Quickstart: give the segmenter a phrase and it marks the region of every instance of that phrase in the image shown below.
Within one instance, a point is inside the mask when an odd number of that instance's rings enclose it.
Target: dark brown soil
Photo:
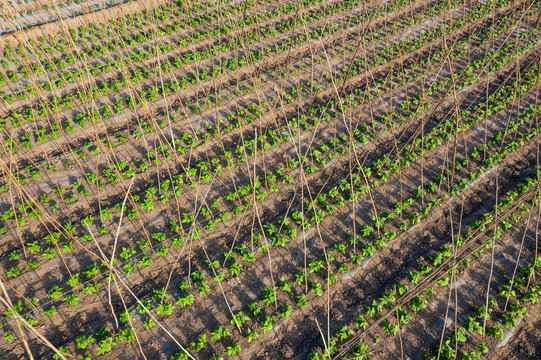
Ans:
[[[52,120],[65,124],[88,106],[76,100],[74,106],[16,127],[6,120],[0,152],[2,169],[0,204],[3,232],[0,236],[2,299],[10,299],[24,318],[38,320],[34,328],[57,348],[64,347],[77,358],[87,354],[93,359],[169,359],[181,351],[179,343],[196,359],[227,358],[233,342],[243,349],[234,359],[305,359],[312,353],[325,353],[323,342],[346,325],[355,340],[367,345],[370,359],[422,359],[439,356],[435,349],[485,303],[487,290],[498,303],[486,328],[497,326],[508,309],[501,291],[516,271],[538,259],[538,208],[527,203],[535,198],[535,184],[524,194],[520,187],[539,166],[540,133],[524,140],[539,123],[539,113],[516,125],[515,121],[540,102],[539,81],[528,87],[520,76],[540,66],[540,29],[534,30],[539,3],[524,1],[506,3],[476,19],[464,18],[478,3],[453,4],[432,15],[439,2],[420,1],[330,34],[327,29],[381,5],[377,2],[359,4],[324,17],[337,1],[325,2],[269,19],[173,51],[172,56],[206,49],[254,30],[268,29],[291,20],[296,25],[286,32],[141,81],[129,89],[98,95],[91,106],[112,103],[127,94],[177,79],[227,59],[238,58],[250,50],[266,48],[320,31],[323,39],[299,42],[295,47],[175,93],[101,121],[48,140],[10,153],[8,142],[51,126]],[[407,277],[448,244],[515,191],[519,191],[517,204],[500,210],[502,216],[522,216],[494,242],[494,251],[486,249],[476,258],[471,252],[491,239],[491,228],[475,232],[475,238],[456,250],[457,261],[465,261],[447,287],[425,274],[417,287]],[[523,318],[504,347],[491,337],[468,332],[456,348],[458,357],[483,342],[489,347],[483,359],[541,359],[541,315],[538,305],[522,301],[523,294],[540,280],[539,267],[530,284],[518,288],[508,304],[526,304],[529,316]],[[36,107],[36,101],[47,101],[157,64],[154,58],[38,96],[1,105],[2,118]],[[28,356],[14,317],[1,305],[0,359],[20,359]],[[397,55],[398,47],[382,62],[373,59],[386,47],[410,39],[417,41],[422,34],[463,17],[466,25],[446,32],[442,36]],[[408,284],[409,291],[372,318],[366,310],[399,284]],[[315,207],[326,215],[316,223],[306,202],[336,189],[345,202],[331,210],[331,196]],[[454,74],[457,78],[430,92],[419,104],[429,104],[415,115],[399,105]],[[177,304],[170,315],[158,314],[159,289],[167,289],[166,305],[193,294],[194,304],[184,307]],[[523,91],[505,93],[514,100],[487,115],[486,105],[501,88],[516,86]],[[64,22],[67,27],[117,18],[120,7]],[[24,332],[34,358],[52,358],[52,351],[25,327]],[[394,230],[396,236],[356,266],[351,257]],[[396,324],[396,308],[400,304],[412,317],[394,336],[386,331],[382,317]],[[390,212],[393,216],[354,246],[347,239]],[[172,181],[177,174],[184,174],[181,197],[171,190],[157,190],[164,180]],[[332,353],[348,359],[354,340],[336,340]],[[271,139],[271,129],[282,141],[263,149],[249,142],[263,134]],[[161,323],[148,330],[142,325],[151,317],[137,310],[139,300],[147,300],[154,320]],[[252,122],[245,120],[244,110],[265,100],[264,113]],[[237,201],[226,197],[258,179],[262,191],[250,190]],[[287,2],[252,6],[245,17],[275,10]],[[107,264],[114,250],[117,263],[109,301]],[[422,293],[428,305],[415,313],[408,300]],[[157,187],[152,210],[142,209],[148,187]],[[376,172],[388,170],[395,159],[408,163],[385,179]],[[111,350],[98,356],[98,346],[107,336],[117,341]],[[121,160],[137,171],[133,183],[118,169]],[[207,141],[202,140],[207,125],[215,126],[219,119],[225,120],[218,137],[209,130]],[[56,26],[49,24],[20,35],[29,40]],[[225,339],[211,341],[211,333],[221,325],[231,332]],[[208,260],[217,260],[225,276],[218,284]],[[75,338],[92,334],[97,341],[82,350]],[[121,213],[113,208],[123,202],[130,187],[118,239],[116,233]],[[243,271],[233,276],[227,254],[232,252]],[[311,229],[303,230],[292,214],[303,211]],[[284,237],[290,227],[297,232],[285,244],[263,247]],[[121,7],[130,13],[153,7],[139,2]],[[208,281],[209,293],[199,296],[197,274]],[[231,318],[240,311],[249,317],[239,330]],[[276,284],[276,301],[264,302],[264,291]],[[442,173],[447,182],[428,192],[428,185]],[[126,307],[133,316],[131,323],[116,324]],[[229,219],[205,230],[208,221],[228,213]],[[238,245],[255,254],[255,262],[244,261]],[[400,215],[395,210],[395,204],[408,198],[413,200]],[[120,338],[132,325],[138,337],[129,342]],[[6,94],[22,88],[22,81],[0,87]],[[363,314],[370,327],[358,330],[354,319]],[[204,101],[212,93],[223,101],[205,108]],[[270,332],[261,325],[267,314],[276,320]],[[101,283],[95,295],[81,291],[93,282]],[[93,278],[84,274],[92,264],[103,265]],[[354,130],[368,134],[366,145],[353,138]],[[124,54],[143,48],[151,52],[150,43],[127,47]],[[261,305],[261,313],[253,316],[248,307],[253,301]],[[183,135],[197,136],[199,143],[191,149]],[[350,63],[356,71],[345,83],[342,76]],[[160,41],[173,44],[180,34],[166,34]],[[337,279],[333,285],[327,285],[327,264]],[[332,115],[326,120],[309,109],[317,107]],[[195,342],[204,335],[208,345],[197,352]],[[171,122],[165,111],[188,114]],[[187,236],[194,225],[202,230],[198,239]],[[264,175],[277,174],[275,192]],[[352,202],[351,184],[356,189],[368,185]],[[508,149],[499,161],[485,165],[504,148]],[[103,170],[117,173],[118,181],[108,181]],[[239,127],[226,116],[234,114],[245,122]],[[324,269],[312,272],[309,266],[319,259]],[[294,280],[304,269],[308,272],[308,282]],[[323,288],[320,296],[309,289],[316,281]],[[73,289],[68,282],[79,274],[81,284]],[[446,277],[447,268],[433,266],[433,272]],[[77,294],[78,304],[70,307],[65,299]],[[98,333],[106,325],[112,332],[100,340]],[[182,246],[172,247],[173,238],[185,236]],[[347,102],[342,113],[337,99],[349,95]],[[47,248],[58,251],[52,259],[42,256]],[[417,224],[407,217],[427,211]],[[381,83],[379,95],[363,92]],[[447,135],[432,133],[448,122]],[[83,219],[93,218],[90,238]],[[313,150],[320,150],[326,159],[322,166]],[[62,289],[59,298],[49,296],[56,285]],[[153,262],[149,267],[140,265],[147,253]],[[43,313],[53,306],[59,311],[49,318]],[[463,125],[480,114],[482,119],[472,126]],[[298,306],[298,296],[306,295],[307,306]],[[221,25],[224,18],[210,21],[208,28]],[[227,169],[227,154],[231,154],[235,167]],[[171,221],[178,221],[179,233],[171,232]],[[456,89],[468,78],[477,78],[472,84]],[[59,75],[57,69],[33,80]],[[498,141],[489,142],[507,128],[508,133]],[[441,140],[433,148],[425,146],[432,138]],[[111,218],[99,218],[105,208],[112,212]],[[306,117],[305,129],[292,123]],[[89,181],[94,172],[103,188]],[[531,209],[522,215],[518,200]],[[354,62],[372,61],[368,70]],[[291,283],[291,291],[284,291],[281,280]],[[302,24],[300,17],[322,16]],[[376,120],[394,111],[391,121]],[[449,193],[452,186],[461,186],[460,194]],[[283,306],[292,306],[289,316],[283,316]],[[501,48],[494,61],[486,55]],[[334,260],[328,265],[324,255],[331,252]],[[26,220],[23,226],[13,220],[19,215]],[[174,148],[169,145],[172,136],[180,141]],[[344,137],[335,148],[329,140]],[[255,340],[247,337],[252,330],[260,336]],[[149,165],[144,173],[138,167],[141,162]],[[179,144],[186,147],[186,153],[176,152]],[[127,275],[128,264],[139,264]],[[136,207],[139,217],[127,216]],[[159,198],[164,192],[171,196],[162,202]],[[105,61],[109,53],[91,61]],[[209,178],[198,168],[207,166]],[[182,222],[190,213],[195,221]],[[480,168],[476,180],[468,177]],[[139,31],[153,30],[147,23]],[[439,204],[425,210],[438,197]],[[183,281],[192,285],[180,291]],[[238,21],[240,13],[226,19]],[[455,136],[456,125],[465,126]],[[533,29],[530,37],[518,36]],[[338,273],[342,263],[349,269]],[[310,81],[303,91],[296,88]],[[15,178],[24,175],[24,185]],[[49,240],[58,232],[58,242]],[[70,67],[81,68],[82,60]],[[31,216],[33,208],[42,216]],[[69,159],[72,168],[62,167]],[[353,184],[352,174],[361,177]]]

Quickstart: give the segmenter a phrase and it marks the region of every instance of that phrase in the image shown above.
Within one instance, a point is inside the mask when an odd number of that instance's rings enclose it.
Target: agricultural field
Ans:
[[[0,359],[148,359],[435,359],[541,359],[541,258],[539,242],[541,214],[541,2],[534,0],[330,0],[162,1],[26,0],[3,2],[0,8]]]
[[[106,2],[101,1],[79,0],[58,1],[54,3],[48,1],[38,0],[19,0],[15,3],[14,1],[4,1],[0,6],[1,13],[0,18],[0,34],[23,30],[33,27],[51,23],[84,14],[88,14],[98,10],[109,8],[131,0],[117,0]],[[53,26],[58,27],[58,23]]]

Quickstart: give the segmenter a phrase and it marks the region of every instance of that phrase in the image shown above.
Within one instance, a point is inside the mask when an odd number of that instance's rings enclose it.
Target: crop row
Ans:
[[[262,148],[265,148],[265,144],[263,142],[261,145]],[[105,171],[104,169],[104,174],[108,173],[110,171]],[[215,168],[218,170],[221,168],[219,167]],[[36,176],[39,176],[39,173],[36,173]],[[362,137],[361,135],[357,135],[358,137]],[[118,177],[115,178],[117,179],[116,181],[118,181]],[[334,147],[331,143],[330,145],[333,147]],[[111,181],[111,178],[109,178],[109,181]],[[3,188],[7,189],[6,187]],[[9,211],[13,212],[12,210]],[[190,172],[192,171],[190,170],[189,170]],[[203,175],[203,174],[204,173],[200,174]],[[109,175],[106,176],[109,177]],[[86,190],[87,192],[89,191],[87,190]],[[328,151],[327,149],[326,151]],[[309,169],[308,171],[310,171]],[[113,172],[112,174],[114,174]],[[114,178],[112,179],[114,180]],[[146,192],[145,190],[144,192]],[[279,173],[278,174],[279,176]],[[92,176],[91,177],[92,179]]]
[[[9,217],[13,217],[13,212],[11,209],[10,211],[12,215]],[[145,200],[145,205],[148,201],[152,201],[150,200],[146,201]],[[280,172],[278,172],[278,175],[280,175]],[[164,183],[166,184],[170,183],[168,182]],[[239,210],[235,210],[236,213]],[[146,193],[147,191],[145,190],[144,192]],[[165,185],[166,187],[169,185]],[[277,186],[275,185],[274,185],[275,187]],[[214,222],[213,222],[214,224],[216,223]],[[272,186],[271,189],[273,188]],[[148,191],[150,191],[149,189]],[[30,213],[32,213],[31,211]],[[332,144],[331,145],[332,147]],[[269,176],[270,178],[270,175]]]
[[[360,314],[355,317],[356,327],[361,330],[369,329],[369,323],[364,316],[375,319],[389,335],[394,336],[398,334],[399,325],[388,320],[382,320],[382,314],[393,314],[394,309],[399,311],[397,321],[402,328],[409,323],[411,316],[403,306],[407,303],[414,312],[427,308],[430,299],[434,297],[434,289],[425,285],[426,279],[430,279],[430,284],[436,283],[443,287],[450,283],[450,276],[458,276],[460,269],[470,267],[472,259],[477,259],[481,257],[485,248],[491,249],[493,241],[503,236],[505,232],[510,230],[513,222],[519,222],[524,214],[530,211],[529,206],[536,206],[540,196],[536,189],[539,179],[539,171],[535,171],[513,190],[508,192],[497,205],[499,217],[495,217],[495,209],[491,210],[479,215],[479,219],[474,221],[467,226],[461,235],[456,235],[451,243],[446,244],[429,256],[428,261],[419,263],[417,268],[410,271],[406,279],[387,287],[391,289],[383,293],[379,300],[375,300],[366,308],[365,315]],[[327,345],[324,351],[329,351],[334,355],[340,342],[345,342],[348,346],[354,341],[347,341],[355,332],[346,325],[340,326],[339,330]],[[363,354],[364,345],[357,344],[349,355],[353,356]],[[451,342],[446,342],[444,346],[446,350],[453,347]],[[322,358],[320,354],[314,353],[311,358],[317,359]],[[483,319],[485,310],[481,309],[478,313]],[[525,270],[531,270],[532,266],[526,266]],[[474,330],[468,329],[472,332],[477,332],[477,326]],[[456,256],[456,262],[451,260]],[[386,313],[385,308],[391,309]],[[466,257],[459,255],[466,253]],[[476,244],[472,249],[471,244]],[[455,337],[451,333],[450,338]]]

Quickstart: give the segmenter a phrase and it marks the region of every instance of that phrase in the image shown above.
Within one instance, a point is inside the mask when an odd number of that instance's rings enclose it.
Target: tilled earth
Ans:
[[[0,359],[76,357],[83,359],[217,359],[221,358],[266,359],[378,358],[383,359],[540,359],[539,270],[539,186],[541,35],[538,1],[414,1],[363,2],[331,1],[224,3],[154,3],[115,20],[113,7],[104,11],[102,23],[94,23],[102,11],[73,19],[36,41],[30,33],[18,46],[3,45],[2,117],[0,255],[2,290]],[[68,73],[86,74],[70,83]]]

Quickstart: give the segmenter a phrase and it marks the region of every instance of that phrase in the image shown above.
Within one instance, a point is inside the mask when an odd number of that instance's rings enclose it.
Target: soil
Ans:
[[[4,299],[10,299],[24,319],[37,319],[34,329],[57,348],[65,346],[72,355],[108,359],[171,359],[185,347],[195,359],[211,359],[214,353],[226,358],[233,342],[243,349],[234,359],[306,359],[312,352],[325,353],[324,341],[346,327],[353,332],[333,345],[333,357],[345,359],[358,341],[369,347],[368,359],[423,359],[438,355],[437,348],[486,302],[487,294],[498,303],[486,328],[495,327],[516,303],[526,305],[529,315],[521,320],[504,346],[491,336],[468,332],[455,348],[459,355],[485,342],[489,348],[483,359],[540,359],[540,308],[521,299],[540,279],[539,271],[508,300],[500,291],[517,270],[538,260],[538,207],[532,206],[538,181],[524,193],[521,186],[539,166],[539,118],[539,113],[517,123],[529,109],[540,104],[539,81],[528,85],[521,77],[540,63],[540,29],[534,29],[539,3],[524,1],[505,3],[477,18],[465,17],[478,3],[452,4],[440,9],[437,1],[419,1],[358,24],[348,21],[382,5],[376,1],[327,14],[338,1],[320,3],[198,42],[183,49],[174,47],[170,58],[196,50],[201,51],[249,32],[291,22],[295,24],[284,33],[194,63],[132,84],[130,88],[99,95],[87,104],[74,99],[73,106],[16,127],[8,120],[3,130],[0,220],[0,272]],[[81,113],[141,90],[145,90],[250,52],[293,40],[296,47],[171,94],[88,125],[38,144],[34,136],[36,129],[51,129],[53,121],[64,125]],[[516,191],[514,204],[497,210],[501,217],[521,216],[494,241],[493,251],[482,246],[491,240],[493,226],[478,231],[456,251],[457,274],[450,276],[446,267],[432,264],[432,256],[454,240]],[[148,67],[155,69],[159,60],[154,55],[148,60],[32,97],[2,105],[2,119],[38,106],[35,101],[49,101]],[[0,359],[19,359],[28,356],[15,318],[3,306],[1,318]],[[153,3],[132,2],[60,22],[64,31],[91,22],[102,22],[156,7]],[[408,284],[408,291],[371,318],[366,310],[399,284]],[[34,358],[52,358],[52,351],[26,327],[24,333]],[[58,24],[50,23],[12,36],[29,40],[47,32],[64,39]],[[164,303],[172,304],[190,294],[194,304],[182,308],[178,303],[169,315],[158,314],[159,290],[165,289]],[[386,332],[385,320],[395,324],[398,305],[412,316],[394,335]],[[60,73],[56,70],[1,87],[2,91],[12,94],[26,82],[43,81]],[[137,45],[90,60],[91,66],[153,45]],[[510,91],[493,101],[513,100],[490,112],[485,111],[499,89],[518,85],[520,92]],[[179,174],[184,175],[181,197],[159,186]],[[461,17],[466,23],[434,39],[425,35]],[[34,139],[30,147],[11,153],[7,141],[14,139],[21,143],[27,133]],[[423,275],[419,287],[412,283],[408,275],[431,263],[433,275]],[[148,330],[142,325],[151,318],[137,308],[141,300],[147,301],[157,325]],[[263,14],[288,2],[253,5],[247,15]],[[432,86],[434,90],[419,101],[421,108],[400,106]],[[111,350],[98,356],[98,344],[108,336],[117,340]],[[426,308],[414,312],[409,300],[420,294],[427,298]],[[366,244],[374,244],[375,252],[355,265],[352,254],[362,254]],[[382,51],[389,45],[411,46],[407,40],[425,42],[407,51]],[[116,279],[108,292],[108,264],[114,251]],[[97,339],[84,350],[77,346],[76,337],[92,334]],[[221,325],[231,332],[224,340],[211,341],[211,333]],[[355,247],[348,239],[361,233],[366,226],[372,226],[372,235],[361,236]],[[240,311],[249,317],[239,329],[231,318]],[[242,16],[236,13],[207,25],[216,27]],[[306,208],[311,198],[324,218],[315,222],[314,211]],[[128,342],[120,338],[132,325],[138,337]],[[276,285],[276,299],[265,304],[265,291]],[[265,112],[248,122],[251,103]],[[268,314],[276,320],[271,330],[264,329],[261,322]],[[303,213],[311,228],[303,230],[294,214]],[[172,44],[179,35],[173,32],[155,41]],[[314,42],[301,38],[318,30],[325,36]],[[355,326],[358,315],[364,315],[369,327],[361,330]],[[382,176],[395,160],[408,165]],[[413,201],[398,214],[395,205],[408,198]],[[364,144],[352,138],[355,130],[368,136]],[[208,345],[197,352],[195,342],[204,335]],[[99,292],[91,294],[81,291],[97,281]],[[445,181],[430,191],[428,186],[441,174]],[[257,302],[262,312],[253,316],[248,304]],[[227,198],[244,187],[251,189],[237,199]],[[451,277],[448,287],[435,283],[443,275]],[[343,69],[351,64],[354,71],[345,83]],[[223,101],[204,107],[209,94]],[[198,138],[198,145],[191,147],[182,135]],[[136,174],[133,181],[122,172],[131,166]],[[254,252],[254,262],[246,261],[241,251]],[[117,182],[107,179],[103,170],[117,173]],[[199,295],[199,287],[208,280],[209,293]],[[92,277],[85,274],[94,263],[100,270]],[[196,239],[188,235],[195,225],[202,231]],[[308,273],[307,281],[294,282],[302,270]],[[79,302],[73,307],[65,301],[76,293]],[[152,211],[141,208],[146,199],[154,201]],[[334,190],[344,201],[340,207],[330,194]],[[226,272],[220,283],[212,279],[216,271]],[[334,23],[352,25],[329,33]],[[62,289],[59,298],[49,296],[56,285]],[[122,322],[125,308],[133,317],[130,323]],[[242,264],[242,272],[232,275],[233,263]],[[100,339],[99,331],[106,325],[112,332]],[[126,199],[127,209],[123,213],[114,208]],[[49,318],[43,313],[53,306],[59,311]],[[226,117],[232,114],[245,122],[241,126]],[[292,228],[296,235],[278,246]],[[81,283],[75,288],[68,284],[79,275]],[[329,285],[327,266],[337,280]],[[307,306],[297,305],[301,295],[306,295]],[[310,268],[319,260],[323,268],[315,272]],[[103,188],[89,180],[94,172]],[[166,111],[185,115],[171,120]],[[49,59],[65,57],[65,52],[55,52]],[[172,246],[180,235],[185,239],[181,246]],[[82,68],[84,62],[79,60],[68,69]],[[382,247],[376,242],[395,233]],[[44,258],[45,250],[58,252],[51,258]],[[380,230],[374,225],[389,213]],[[321,295],[309,289],[320,283]],[[219,264],[213,271],[208,260],[217,260]],[[299,18],[321,17],[303,24]],[[252,330],[259,334],[257,340],[247,337]],[[142,266],[144,258],[152,258],[152,265]],[[291,291],[284,291],[283,281],[291,283]],[[344,99],[344,111],[340,112],[338,98]],[[454,75],[456,80],[433,87]],[[179,142],[173,148],[170,144],[172,134]],[[282,309],[289,305],[292,311],[286,317]],[[133,28],[135,35],[150,27]],[[458,194],[450,193],[453,186],[462,188]],[[140,163],[149,164],[146,172],[139,169]],[[100,218],[106,208],[113,216]],[[92,223],[87,229],[83,221],[92,217]],[[423,214],[415,225],[411,216]],[[326,159],[320,164],[315,149]],[[265,134],[267,147],[257,138]],[[149,198],[150,185],[158,192]],[[234,167],[227,169],[229,153]],[[182,221],[193,214],[194,223]],[[499,50],[494,60],[486,55]],[[531,29],[531,37],[518,37]],[[13,220],[21,215],[24,225]],[[261,189],[252,188],[256,178]],[[270,146],[273,136],[281,140]],[[24,185],[15,176],[25,176]]]

